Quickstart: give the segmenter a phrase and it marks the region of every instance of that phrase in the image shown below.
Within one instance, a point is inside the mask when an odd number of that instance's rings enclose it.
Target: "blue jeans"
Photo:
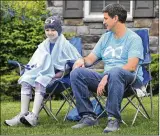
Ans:
[[[90,69],[84,68],[75,68],[71,73],[70,77],[72,90],[76,100],[76,105],[79,115],[82,116],[85,114],[92,114],[94,117],[93,108],[90,99],[89,100],[90,95],[90,91],[96,92],[97,90],[98,85],[103,77],[105,75],[96,72]],[[129,83],[130,84],[133,81],[134,77],[133,73],[132,73],[121,68],[116,67],[108,71],[108,82],[106,86],[107,99],[106,106],[106,110],[108,114],[108,117],[114,117],[120,120],[121,120],[120,110],[121,108],[121,104],[123,97],[125,89]],[[136,83],[135,84],[140,87],[142,84],[140,80],[136,79]]]

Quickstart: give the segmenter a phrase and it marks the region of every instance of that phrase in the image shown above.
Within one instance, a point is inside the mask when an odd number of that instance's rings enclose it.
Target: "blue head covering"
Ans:
[[[44,28],[46,29],[50,28],[55,29],[58,33],[58,35],[60,35],[62,31],[62,26],[61,21],[58,16],[52,16],[50,17],[45,20],[45,24]]]

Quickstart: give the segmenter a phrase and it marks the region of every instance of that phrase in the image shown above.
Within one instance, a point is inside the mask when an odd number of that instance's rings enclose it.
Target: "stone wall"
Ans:
[[[63,22],[63,32],[74,32],[79,36],[82,38],[83,44],[83,55],[85,56],[89,54],[91,50],[92,50],[102,34],[106,31],[105,30],[103,27],[103,26],[102,22],[84,22],[83,19],[64,19]],[[159,53],[159,38],[158,40],[159,34],[159,21],[158,17],[159,13],[158,3],[155,3],[155,13],[156,17],[154,18],[134,18],[133,21],[127,22],[126,23],[127,27],[133,30],[144,28],[146,28],[149,30],[150,40],[150,49],[151,53]],[[53,2],[53,6],[48,8],[51,12],[53,14],[59,14],[62,18],[63,16],[63,1],[51,1]],[[98,67],[99,68],[103,67],[103,64],[99,64]]]

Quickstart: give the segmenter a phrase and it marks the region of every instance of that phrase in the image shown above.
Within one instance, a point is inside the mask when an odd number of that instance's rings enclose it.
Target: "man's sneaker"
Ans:
[[[120,125],[120,121],[113,117],[108,117],[108,122],[107,126],[104,130],[103,132],[105,133],[112,132],[118,130],[119,130]]]
[[[78,122],[79,123],[71,127],[74,129],[81,128],[88,126],[91,126],[98,125],[98,120],[93,117],[88,115],[84,115],[80,121]]]
[[[30,111],[28,115],[21,118],[20,117],[20,122],[27,126],[36,126],[38,121],[38,117],[33,113],[31,112]]]
[[[27,114],[29,113],[23,114],[20,113],[14,117],[13,118],[9,120],[5,120],[5,122],[4,123],[9,126],[15,126],[21,123],[20,120],[20,118],[26,115]]]

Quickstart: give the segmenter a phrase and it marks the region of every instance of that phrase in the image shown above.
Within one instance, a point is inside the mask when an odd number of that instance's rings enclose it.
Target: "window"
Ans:
[[[47,0],[47,3],[48,7],[51,7],[55,5],[53,3],[55,2],[51,0]]]
[[[113,3],[119,3],[125,6],[125,7],[127,11],[127,21],[132,21],[133,15],[133,1],[126,0],[122,1],[119,0],[115,1],[111,0],[113,1],[109,0],[102,0],[104,1],[100,0],[102,1],[84,1],[84,20],[89,21],[103,21],[103,17],[102,10],[106,5]]]

